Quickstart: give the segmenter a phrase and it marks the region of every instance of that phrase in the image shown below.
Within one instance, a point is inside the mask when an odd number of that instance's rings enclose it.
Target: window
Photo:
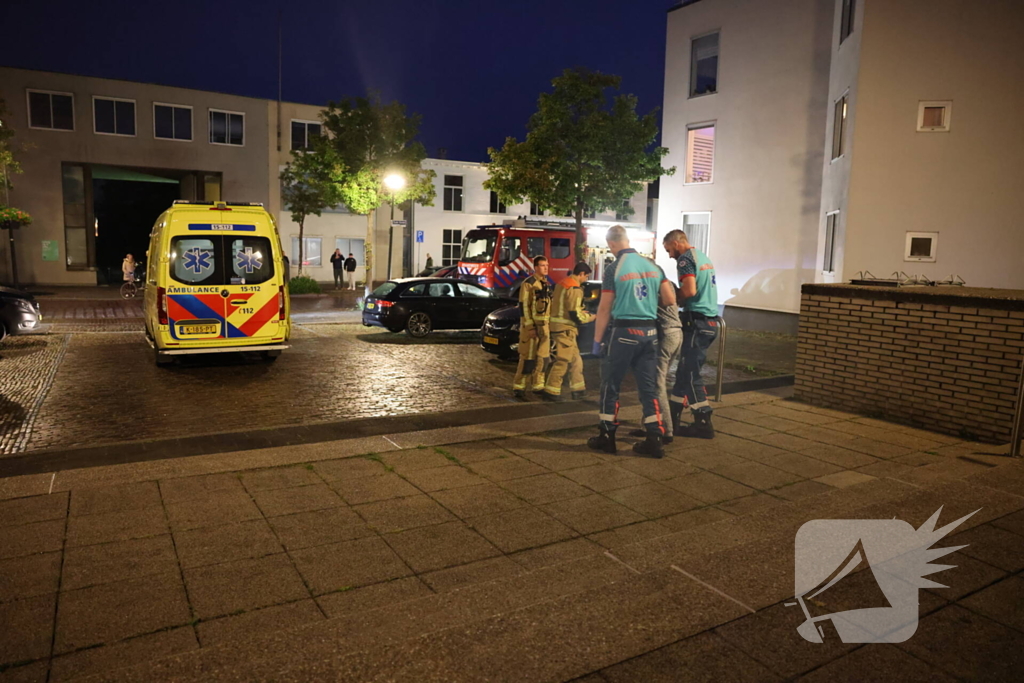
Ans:
[[[550,259],[561,259],[568,258],[571,252],[570,245],[570,239],[566,238],[552,238],[551,241]]]
[[[693,39],[691,43],[691,66],[690,97],[717,93],[717,78],[719,47],[719,36],[718,32]]]
[[[62,184],[66,264],[68,269],[83,269],[94,265],[91,256],[86,214],[86,194],[87,176],[85,166],[66,164],[62,166]]]
[[[442,266],[454,265],[458,263],[462,254],[462,230],[450,229],[445,229],[443,232],[442,255]],[[487,254],[487,258],[483,262],[489,262],[493,254],[494,242],[492,237],[490,243],[490,248]]]
[[[228,235],[217,235],[205,237],[180,236],[172,238],[170,271],[173,279],[181,283],[220,286],[231,284],[258,284],[269,280],[273,274],[273,254],[269,238],[253,236],[241,238]]]
[[[628,199],[623,201],[622,206],[619,210],[616,211],[616,221],[626,221],[633,215],[631,201]]]
[[[210,121],[210,143],[240,146],[244,145],[244,113],[230,112],[210,109],[209,113]]]
[[[184,141],[192,141],[192,107],[188,106],[161,104],[154,103],[154,138]]]
[[[455,297],[456,295],[453,287],[451,283],[443,282],[438,283],[431,283],[428,287],[428,296],[433,297]]]
[[[853,31],[854,18],[855,10],[855,0],[842,0],[840,38],[840,45]]]
[[[401,297],[421,297],[426,295],[426,283],[420,283],[408,287],[401,295]]]
[[[545,214],[544,210],[539,207],[537,203],[530,201],[530,215],[543,216]]]
[[[521,256],[521,238],[517,237],[503,237],[501,247],[499,258],[499,266],[507,266]]]
[[[836,159],[842,156],[845,151],[845,135],[848,104],[848,95],[845,95],[835,102],[834,109],[833,139],[832,144],[832,160]]]
[[[938,232],[906,232],[905,255],[904,260],[910,262],[935,262],[938,237]]]
[[[458,284],[458,286],[463,296],[486,298],[491,298],[492,296],[490,291],[479,286],[472,284],[463,282]]]
[[[685,163],[686,167],[684,182],[686,184],[711,183],[713,179],[713,175],[715,140],[715,124],[702,124],[689,127],[687,135],[687,143]]]
[[[322,264],[321,238],[317,237],[312,238],[308,237],[303,237],[303,260],[302,265],[312,267],[320,267]],[[292,257],[291,262],[297,266],[299,262],[299,241],[298,237],[292,237]]]
[[[952,101],[923,101],[919,103],[919,108],[917,122],[917,132],[948,132],[950,128]]]
[[[490,193],[490,213],[494,213],[503,214],[507,213],[506,205],[500,201],[496,192],[492,191]]]
[[[335,243],[335,247],[341,251],[342,255],[347,258],[350,253],[357,262],[357,266],[361,266],[364,258],[364,239],[346,238],[336,238]]]
[[[299,120],[292,120],[291,125],[291,149],[294,151],[311,149],[315,138],[321,136],[321,124],[316,122],[303,121]]]
[[[527,245],[528,255],[531,259],[537,256],[546,254],[544,249],[545,239],[542,237],[529,237],[527,240]]]
[[[443,206],[443,210],[448,211],[456,211],[461,212],[463,209],[463,177],[459,175],[444,175]]]
[[[710,243],[710,228],[711,212],[684,212],[682,215],[682,224],[681,228],[686,235],[688,240],[692,245],[703,253],[708,254]]]
[[[826,215],[825,239],[823,261],[823,271],[827,273],[833,273],[835,269],[835,252],[836,236],[839,218],[839,211],[834,211]]]
[[[135,136],[136,132],[135,109],[135,101],[130,100],[100,97],[93,97],[94,113],[94,133],[124,136]]]
[[[29,124],[31,128],[35,128],[73,131],[74,127],[73,94],[68,93],[61,93],[29,90],[27,94],[29,106]]]

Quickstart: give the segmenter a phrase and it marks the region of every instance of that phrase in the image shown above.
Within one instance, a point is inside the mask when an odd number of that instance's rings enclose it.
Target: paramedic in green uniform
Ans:
[[[672,420],[676,436],[711,439],[715,436],[711,420],[712,412],[701,376],[701,371],[708,349],[718,335],[718,300],[715,270],[713,265],[705,254],[691,245],[682,230],[673,230],[664,237],[663,244],[668,254],[676,260],[679,286],[680,317],[683,325],[683,343],[674,386],[670,396]],[[691,409],[693,424],[683,425],[680,419],[685,408]]]
[[[662,409],[657,392],[658,335],[657,320],[659,300],[665,306],[675,301],[672,284],[664,279],[662,271],[649,260],[631,249],[626,230],[617,224],[608,230],[606,238],[610,251],[616,255],[616,260],[605,268],[595,330],[594,355],[602,358],[599,415],[600,434],[588,440],[588,447],[610,453],[616,453],[615,435],[618,425],[619,390],[627,371],[633,371],[643,409],[643,423],[647,438],[633,447],[635,453],[649,457],[661,458],[664,453],[662,443],[663,430]]]

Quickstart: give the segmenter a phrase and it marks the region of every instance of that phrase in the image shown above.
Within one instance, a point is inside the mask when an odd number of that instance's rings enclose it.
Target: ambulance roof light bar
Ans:
[[[208,206],[229,206],[252,207],[262,207],[264,206],[262,202],[230,202],[198,201],[181,199],[173,200],[173,205],[185,205]]]

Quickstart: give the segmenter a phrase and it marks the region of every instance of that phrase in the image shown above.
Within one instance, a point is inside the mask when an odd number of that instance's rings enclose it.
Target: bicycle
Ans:
[[[136,277],[135,271],[128,275],[130,279],[123,284],[120,289],[120,294],[123,299],[131,299],[136,297],[138,293],[144,286],[144,280]]]

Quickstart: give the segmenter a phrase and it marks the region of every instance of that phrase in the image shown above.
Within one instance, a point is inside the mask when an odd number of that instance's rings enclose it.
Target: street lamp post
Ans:
[[[391,190],[391,202],[389,233],[389,245],[387,265],[387,276],[390,281],[392,277],[393,237],[394,225],[395,193],[406,185],[404,177],[398,174],[391,174],[384,178],[385,185]]]

